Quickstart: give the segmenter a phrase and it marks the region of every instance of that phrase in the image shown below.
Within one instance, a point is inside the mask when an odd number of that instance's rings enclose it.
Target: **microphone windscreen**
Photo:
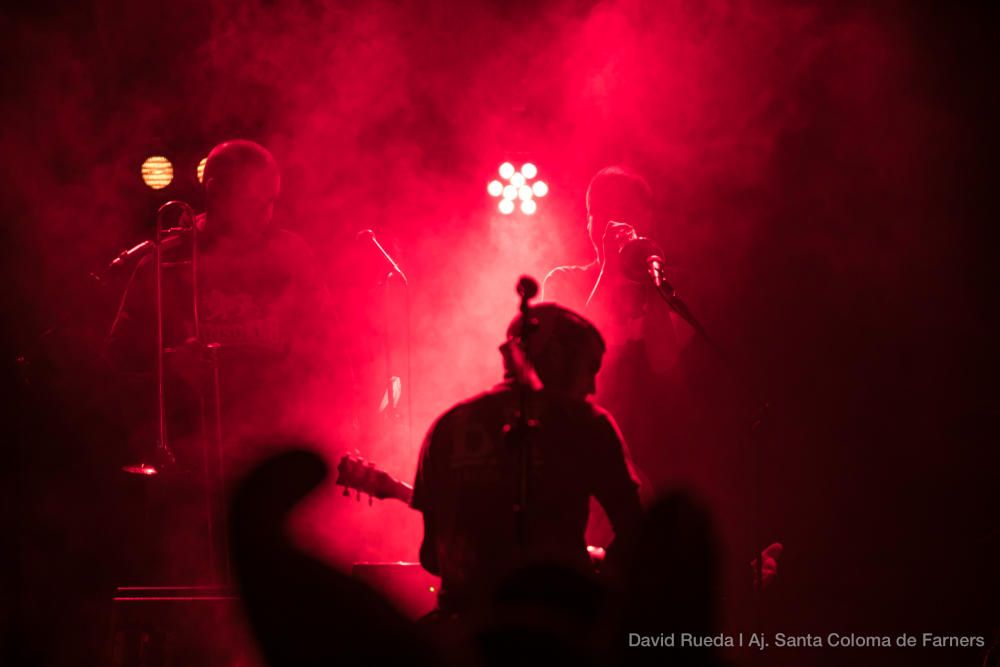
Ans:
[[[528,301],[538,295],[539,286],[536,280],[529,276],[523,275],[519,280],[517,286],[517,294]]]

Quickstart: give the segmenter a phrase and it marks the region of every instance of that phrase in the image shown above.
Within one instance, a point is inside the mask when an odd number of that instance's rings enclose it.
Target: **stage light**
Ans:
[[[493,197],[501,199],[497,204],[499,212],[505,215],[511,215],[517,207],[524,215],[534,215],[539,207],[534,199],[546,196],[549,190],[548,185],[542,180],[531,182],[538,174],[538,167],[529,161],[522,165],[521,170],[517,171],[511,162],[503,162],[498,169],[501,180],[494,179],[487,184],[487,192]],[[520,206],[514,206],[519,202]]]
[[[143,475],[148,476],[158,475],[158,469],[150,464],[140,463],[136,464],[124,465],[121,469],[126,473]]]
[[[204,174],[205,166],[207,162],[207,156],[200,160],[197,166],[196,171],[197,178],[200,183],[204,183]]]
[[[155,190],[162,189],[170,185],[173,179],[173,166],[167,158],[162,156],[150,156],[143,163],[141,169],[141,175],[144,182],[147,186]]]

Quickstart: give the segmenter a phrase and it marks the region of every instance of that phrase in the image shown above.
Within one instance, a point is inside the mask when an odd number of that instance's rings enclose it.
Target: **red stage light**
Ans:
[[[487,184],[487,192],[493,197],[501,199],[497,204],[499,212],[505,215],[511,215],[517,207],[524,215],[532,215],[536,212],[538,207],[535,199],[546,196],[548,192],[548,186],[544,181],[538,180],[532,181],[538,174],[537,166],[529,162],[524,163],[519,172],[511,162],[505,162],[500,165],[498,172],[500,180],[494,179]],[[518,199],[521,206],[515,207]]]
[[[158,470],[150,464],[140,463],[138,464],[134,464],[122,466],[122,471],[132,474],[138,474],[148,476],[158,475]]]

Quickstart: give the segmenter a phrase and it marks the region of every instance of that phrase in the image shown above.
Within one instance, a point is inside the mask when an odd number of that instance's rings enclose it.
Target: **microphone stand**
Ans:
[[[532,389],[527,378],[519,375],[529,376],[535,372],[531,368],[530,372],[519,373],[517,378],[518,406],[513,423],[506,424],[507,442],[515,447],[518,455],[517,489],[514,507],[515,533],[519,546],[526,547],[528,543],[528,519],[530,492],[531,430],[538,426],[538,421],[528,417],[529,393]],[[537,295],[539,287],[537,282],[528,276],[522,276],[517,285],[517,292],[520,297],[521,329],[521,347],[525,355],[524,366],[528,365],[527,356],[531,336],[538,325],[531,319],[529,301]],[[515,360],[515,366],[519,365]]]
[[[176,457],[169,444],[167,430],[165,383],[164,319],[163,298],[163,266],[162,241],[164,237],[163,221],[166,213],[171,209],[179,207],[182,211],[182,217],[189,216],[193,225],[193,212],[188,204],[172,199],[158,208],[153,247],[155,328],[156,342],[156,364],[155,368],[157,391],[157,413],[158,433],[154,458],[158,465],[172,465],[176,463]]]
[[[770,416],[770,403],[764,398],[757,384],[733,360],[730,354],[707,331],[666,279],[661,265],[650,263],[646,273],[657,292],[671,310],[689,324],[696,333],[718,357],[731,375],[756,404],[749,421],[748,432],[753,447],[752,458],[752,475],[756,492],[753,504],[752,517],[755,558],[755,579],[754,609],[758,633],[762,631],[762,613],[760,597],[763,591],[762,518],[762,453],[767,437],[767,427]]]
[[[357,234],[357,238],[369,240],[388,264],[390,268],[386,275],[384,284],[387,288],[390,280],[394,277],[398,278],[404,289],[406,365],[406,376],[407,386],[402,390],[406,392],[407,410],[407,437],[409,446],[413,447],[412,404],[413,390],[411,348],[411,303],[408,280],[405,274],[392,257],[381,244],[371,229],[365,229]],[[383,308],[386,327],[383,336],[383,341],[386,369],[386,406],[387,414],[395,413],[394,394],[394,384],[392,374],[390,354],[388,300],[388,289],[384,294]]]

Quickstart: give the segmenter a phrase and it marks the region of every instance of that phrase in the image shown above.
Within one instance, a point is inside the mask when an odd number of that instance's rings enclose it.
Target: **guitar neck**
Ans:
[[[391,497],[408,505],[411,503],[413,494],[413,489],[410,485],[400,482],[396,493],[394,493]]]
[[[341,459],[338,468],[338,476],[337,483],[345,488],[344,495],[349,495],[350,490],[357,491],[359,499],[362,493],[381,500],[392,498],[408,504],[412,501],[413,490],[411,486],[396,479],[371,464],[366,464],[360,459],[345,454]]]

